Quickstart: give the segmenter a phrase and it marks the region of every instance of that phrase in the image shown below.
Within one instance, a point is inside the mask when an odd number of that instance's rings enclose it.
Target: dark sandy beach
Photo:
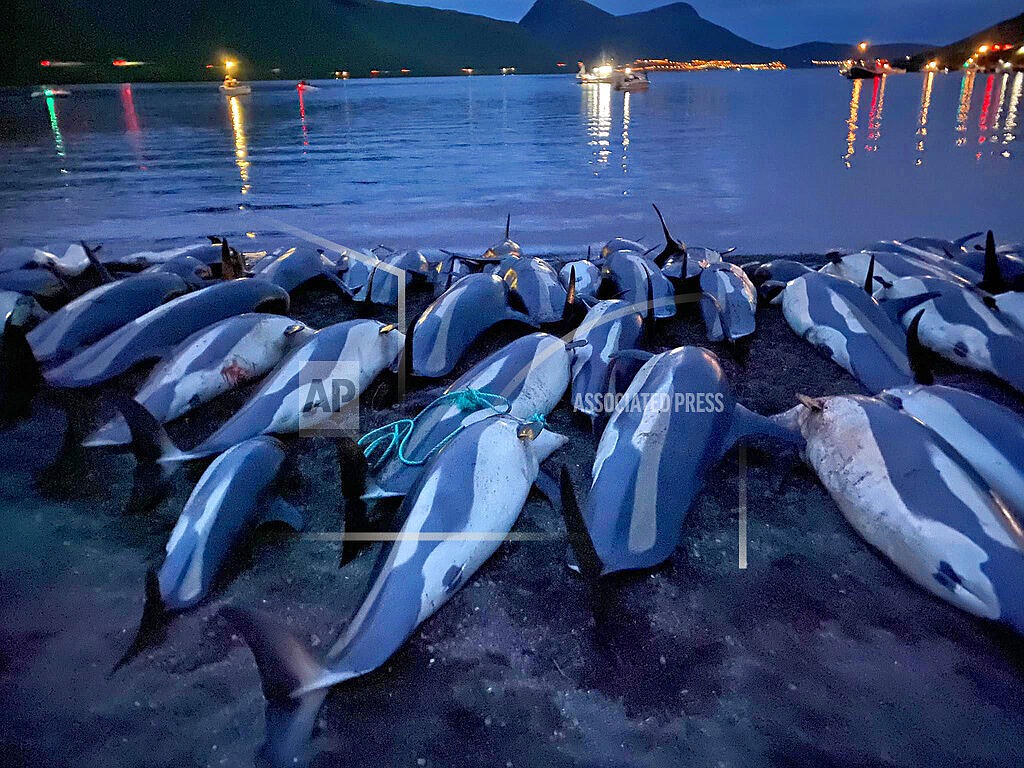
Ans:
[[[728,454],[686,518],[683,544],[665,568],[611,581],[597,595],[565,567],[562,518],[538,495],[532,496],[514,530],[551,536],[507,543],[381,670],[333,689],[313,740],[313,766],[930,766],[1019,766],[1024,764],[1024,641],[1001,628],[959,612],[915,587],[859,539],[814,476],[792,453],[752,445],[746,450],[750,565],[738,568],[739,451]],[[129,455],[97,450],[45,470],[62,439],[64,416],[47,394],[37,399],[32,419],[0,435],[0,521],[0,766],[117,766],[250,765],[263,733],[263,698],[251,652],[218,613],[228,604],[271,613],[314,649],[324,649],[346,625],[362,592],[372,553],[339,570],[337,543],[299,538],[283,527],[262,527],[205,604],[174,619],[162,641],[110,678],[109,672],[130,641],[142,609],[144,571],[160,563],[166,538],[204,465],[179,471],[170,494],[151,513],[123,515],[136,461]],[[852,378],[793,334],[776,306],[759,309],[757,332],[746,354],[707,341],[695,305],[684,305],[680,316],[659,326],[658,349],[696,343],[718,352],[740,402],[764,414],[790,408],[797,392],[820,395],[861,391]],[[334,444],[319,438],[287,441],[302,473],[292,495],[309,514],[311,533],[344,529]],[[551,415],[551,427],[572,439],[545,467],[567,464],[581,497],[589,483],[592,439],[571,419],[566,401]],[[244,400],[246,391],[216,400],[173,425],[172,435],[188,445],[209,432]],[[309,290],[293,299],[293,316],[319,327],[354,316],[353,308],[332,295]],[[375,410],[381,391],[363,397],[363,431],[422,408],[446,382],[414,389],[397,410]],[[1020,410],[1024,402],[993,379],[941,367],[937,380],[977,392]],[[523,331],[507,326],[489,334],[460,365],[455,375]],[[93,422],[106,412],[108,388],[76,398],[74,408]],[[127,389],[144,375],[138,371],[117,385]]]

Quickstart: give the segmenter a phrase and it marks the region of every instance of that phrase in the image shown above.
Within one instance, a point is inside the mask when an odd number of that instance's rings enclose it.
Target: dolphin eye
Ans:
[[[968,354],[968,350],[967,345],[963,342],[958,342],[953,346],[953,351],[958,357],[966,358]]]
[[[306,326],[300,323],[297,323],[292,325],[285,329],[284,334],[286,336],[291,336],[305,329]]]

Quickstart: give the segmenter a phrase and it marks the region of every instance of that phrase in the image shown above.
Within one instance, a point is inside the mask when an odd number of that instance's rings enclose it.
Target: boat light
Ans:
[[[50,60],[44,60],[46,59],[39,61],[39,65],[42,67],[48,67],[52,64]]]

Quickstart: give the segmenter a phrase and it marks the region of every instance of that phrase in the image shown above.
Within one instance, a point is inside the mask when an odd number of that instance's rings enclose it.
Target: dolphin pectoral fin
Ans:
[[[561,492],[557,481],[541,469],[538,473],[533,485],[545,499],[552,508],[557,510]]]
[[[261,680],[263,693],[267,701],[265,738],[260,754],[274,766],[299,765],[305,748],[315,726],[316,717],[328,689],[320,684],[327,672],[297,639],[276,623],[251,611],[229,607],[222,610],[221,614],[243,638],[252,651]]]
[[[159,421],[142,405],[126,395],[115,396],[115,405],[124,418],[131,434],[130,448],[140,463],[157,463],[179,461],[187,458],[173,443]]]
[[[135,659],[145,650],[162,642],[171,617],[162,599],[157,572],[152,568],[147,571],[145,581],[145,599],[142,616],[134,640],[108,674],[108,678],[113,676],[117,671]]]
[[[923,294],[896,299],[885,299],[878,304],[894,322],[900,323],[900,318],[912,309],[924,303],[940,296],[939,292],[928,292]]]
[[[304,530],[306,523],[305,517],[299,509],[278,495],[268,506],[261,518],[259,523],[274,522],[283,522],[297,532]]]
[[[585,578],[592,580],[597,579],[603,571],[603,565],[596,551],[577,501],[567,467],[563,465],[560,474],[560,486],[561,510],[566,527],[570,545],[579,571]]]

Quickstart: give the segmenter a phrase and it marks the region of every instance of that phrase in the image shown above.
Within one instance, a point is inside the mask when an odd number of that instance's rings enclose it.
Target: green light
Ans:
[[[55,106],[55,101],[51,90],[46,90],[46,104],[49,115],[51,128],[54,137],[57,155],[60,157],[65,157],[64,141],[59,126]]]

